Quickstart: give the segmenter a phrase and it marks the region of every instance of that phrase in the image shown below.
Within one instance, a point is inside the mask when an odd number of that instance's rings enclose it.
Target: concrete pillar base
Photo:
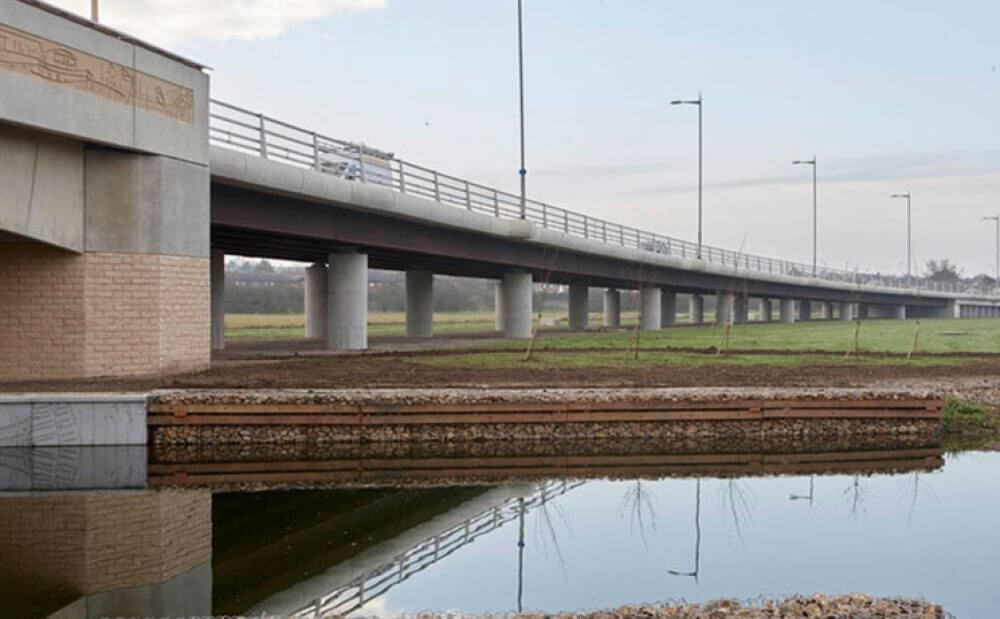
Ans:
[[[700,325],[704,323],[704,299],[702,295],[694,294],[690,296],[689,303],[689,323],[692,324]]]
[[[793,324],[795,321],[795,303],[794,299],[789,299],[785,298],[780,300],[780,319],[782,323],[789,324]]]
[[[661,294],[660,326],[664,328],[674,326],[676,322],[676,300],[677,296],[675,292],[664,289]]]
[[[840,320],[847,322],[854,320],[854,304],[849,302],[840,302]]]
[[[327,348],[339,350],[361,350],[367,348],[368,258],[366,254],[348,251],[329,254],[328,294]]]
[[[716,325],[723,326],[732,324],[734,311],[734,294],[720,291],[717,295],[716,312]]]
[[[661,288],[654,286],[645,286],[640,289],[640,330],[645,331],[652,331],[661,329]]]
[[[899,305],[894,308],[894,315],[895,319],[900,320],[905,320],[907,317],[907,309],[906,305]]]
[[[494,292],[495,331],[503,332],[505,328],[506,319],[504,289],[502,280],[495,283]]]
[[[320,261],[306,268],[304,278],[305,333],[305,338],[326,340],[327,334],[328,298],[328,270],[325,264]]]
[[[749,312],[749,300],[745,295],[737,294],[734,298],[733,308],[734,306],[733,323],[736,324],[745,324],[748,322]]]
[[[770,299],[760,299],[759,319],[763,322],[770,322],[772,319],[772,305]]]
[[[225,258],[223,250],[212,250],[210,256],[210,276],[211,334],[211,350],[223,350],[225,346],[225,311],[224,307],[225,291]]]
[[[511,339],[526,339],[532,336],[532,277],[530,273],[519,272],[505,273],[503,282],[505,319],[504,330],[504,337]]]
[[[433,272],[424,270],[408,270],[405,275],[405,333],[407,338],[429,338],[433,336]]]
[[[603,295],[603,326],[606,328],[616,329],[620,328],[620,291],[613,289],[606,289]]]
[[[589,286],[582,284],[573,284],[569,286],[569,305],[568,310],[569,328],[573,331],[583,331],[587,329],[589,321]]]
[[[798,305],[799,317],[799,321],[807,321],[811,320],[812,306],[811,302],[807,300],[801,300]]]

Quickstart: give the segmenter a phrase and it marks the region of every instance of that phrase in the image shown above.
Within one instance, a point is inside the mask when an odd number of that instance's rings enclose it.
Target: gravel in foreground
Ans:
[[[796,596],[781,600],[766,599],[758,602],[745,604],[735,600],[718,600],[702,604],[624,606],[612,609],[567,613],[524,613],[506,616],[521,619],[555,619],[682,618],[686,619],[747,618],[755,619],[790,618],[865,618],[908,617],[932,619],[951,617],[941,606],[920,600],[896,598],[876,598],[862,594],[834,596],[819,595],[807,596]],[[417,615],[422,619],[462,616],[449,613]]]

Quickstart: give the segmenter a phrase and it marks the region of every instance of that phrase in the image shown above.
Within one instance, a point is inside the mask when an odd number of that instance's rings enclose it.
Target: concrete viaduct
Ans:
[[[0,0],[0,359],[0,379],[120,375],[196,369],[209,365],[211,349],[223,347],[224,254],[229,253],[312,262],[305,277],[307,337],[324,338],[331,349],[366,349],[368,268],[406,271],[406,335],[431,337],[434,273],[497,279],[496,328],[512,339],[531,335],[532,282],[568,284],[570,329],[586,329],[588,288],[604,288],[604,326],[620,325],[620,289],[639,289],[642,329],[657,330],[675,324],[677,293],[690,293],[690,322],[703,322],[705,294],[717,296],[717,323],[746,322],[751,300],[757,300],[761,320],[851,319],[855,311],[873,318],[1000,316],[1000,294],[882,276],[825,269],[710,247],[699,250],[690,243],[529,200],[522,210],[517,196],[414,164],[363,144],[339,140],[209,98],[209,78],[200,65],[35,0]]]

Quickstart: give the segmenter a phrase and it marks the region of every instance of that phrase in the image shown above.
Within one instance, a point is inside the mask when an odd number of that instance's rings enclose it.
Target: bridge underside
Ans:
[[[862,291],[819,288],[652,266],[609,257],[555,249],[536,244],[359,211],[343,206],[316,202],[213,182],[211,199],[212,247],[228,253],[322,263],[331,252],[351,248],[367,254],[369,267],[394,270],[425,270],[448,275],[500,279],[515,269],[532,273],[534,281],[567,284],[579,283],[597,287],[635,289],[645,286],[663,286],[682,293],[713,293],[730,290],[744,296],[784,298],[941,308],[948,304],[945,299]]]

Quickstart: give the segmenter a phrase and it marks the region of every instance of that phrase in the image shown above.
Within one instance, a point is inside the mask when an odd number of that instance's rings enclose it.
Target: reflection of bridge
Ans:
[[[582,481],[548,481],[537,485],[528,492],[511,491],[512,487],[500,487],[497,492],[479,500],[496,501],[493,505],[466,517],[431,535],[416,540],[408,547],[388,558],[376,547],[356,558],[347,566],[336,566],[326,573],[261,602],[246,613],[277,613],[283,616],[306,617],[340,616],[361,608],[390,589],[447,557],[465,546],[538,508],[542,508],[546,503],[583,484]],[[311,599],[307,604],[302,604],[302,599]]]

